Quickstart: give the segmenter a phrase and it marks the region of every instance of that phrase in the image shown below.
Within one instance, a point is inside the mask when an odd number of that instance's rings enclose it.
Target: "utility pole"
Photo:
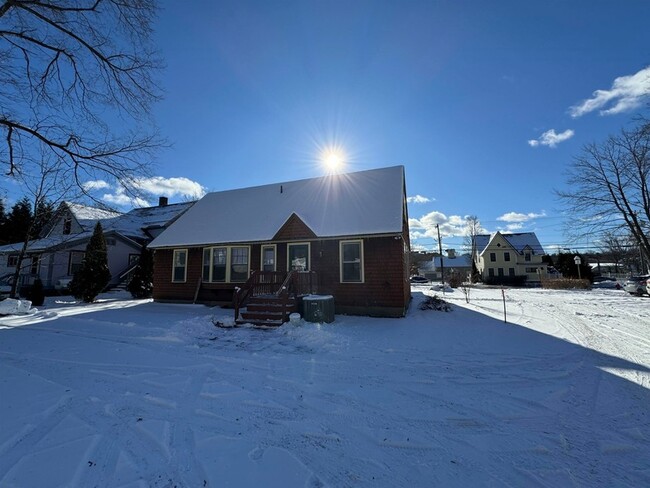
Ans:
[[[441,280],[443,294],[445,293],[444,280],[444,267],[442,251],[442,247],[439,228],[439,224],[436,224],[438,239],[440,258]]]

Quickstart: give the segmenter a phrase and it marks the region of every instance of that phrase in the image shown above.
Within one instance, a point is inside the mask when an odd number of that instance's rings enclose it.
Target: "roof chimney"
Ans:
[[[164,196],[160,196],[159,198],[159,202],[158,206],[163,207],[168,205],[168,198]]]
[[[454,259],[456,257],[455,250],[456,249],[447,249],[448,258],[450,259]]]

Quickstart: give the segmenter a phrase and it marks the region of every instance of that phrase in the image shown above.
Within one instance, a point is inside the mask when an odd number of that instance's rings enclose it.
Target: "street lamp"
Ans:
[[[581,280],[581,269],[580,271],[581,260],[580,256],[576,255],[574,258],[574,261],[577,267],[579,280],[580,278]]]

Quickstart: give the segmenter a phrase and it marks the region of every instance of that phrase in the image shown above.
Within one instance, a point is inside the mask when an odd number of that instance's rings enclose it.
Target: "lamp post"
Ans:
[[[574,257],[574,261],[577,267],[578,275],[579,279],[581,279],[581,269],[580,271],[581,260],[580,256],[577,255]]]

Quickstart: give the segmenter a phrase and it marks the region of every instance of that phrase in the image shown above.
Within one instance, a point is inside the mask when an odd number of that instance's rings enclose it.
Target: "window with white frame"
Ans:
[[[263,245],[261,248],[261,271],[276,271],[276,245]]]
[[[230,272],[229,281],[234,282],[244,282],[248,279],[249,271],[249,247],[232,247],[230,250]]]
[[[288,243],[288,270],[307,271],[310,269],[310,243]]]
[[[68,273],[69,276],[73,276],[76,272],[80,270],[82,266],[85,253],[82,251],[71,251],[69,256]]]
[[[17,254],[12,254],[8,256],[7,261],[7,267],[16,267],[18,263],[19,255]]]
[[[203,274],[202,278],[204,282],[222,283],[225,282],[244,282],[249,278],[250,264],[250,248],[247,246],[222,246],[222,247],[203,248]]]
[[[531,260],[531,254],[530,252],[526,252],[524,255],[524,260],[528,262],[532,261]]]
[[[177,249],[173,251],[172,276],[172,282],[186,282],[187,262],[187,249]]]
[[[357,240],[353,241],[340,241],[340,278],[341,282],[363,282],[364,278],[363,257],[363,246],[361,240]]]
[[[504,261],[510,261],[510,252],[504,252]]]
[[[492,252],[491,254],[490,252],[490,261],[492,262],[496,262],[496,253]]]

